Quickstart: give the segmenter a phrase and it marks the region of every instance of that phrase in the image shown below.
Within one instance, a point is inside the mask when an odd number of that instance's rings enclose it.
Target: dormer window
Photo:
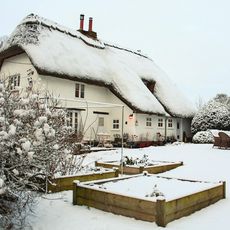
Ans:
[[[156,82],[154,81],[143,80],[144,83],[151,93],[154,93],[154,90]]]
[[[9,88],[10,90],[14,90],[18,87],[20,86],[20,74],[17,74],[9,76]]]

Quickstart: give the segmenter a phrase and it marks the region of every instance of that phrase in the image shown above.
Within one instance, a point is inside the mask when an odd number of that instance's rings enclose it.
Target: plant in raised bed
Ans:
[[[158,188],[157,184],[156,183],[153,187],[153,189],[152,193],[145,195],[145,197],[160,197],[158,196],[164,197],[164,195]]]

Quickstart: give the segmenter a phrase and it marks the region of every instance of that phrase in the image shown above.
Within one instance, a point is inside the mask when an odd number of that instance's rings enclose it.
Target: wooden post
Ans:
[[[158,226],[165,227],[167,223],[166,222],[166,204],[165,199],[157,199],[156,204],[156,223]]]
[[[113,168],[115,171],[115,177],[118,177],[119,175],[119,168],[115,167]]]
[[[77,205],[77,186],[80,181],[79,180],[75,180],[74,182],[73,180],[73,205]]]
[[[226,181],[222,181],[223,185],[223,199],[227,198],[226,197]]]
[[[142,173],[144,170],[144,166],[140,166],[139,169],[139,173]]]

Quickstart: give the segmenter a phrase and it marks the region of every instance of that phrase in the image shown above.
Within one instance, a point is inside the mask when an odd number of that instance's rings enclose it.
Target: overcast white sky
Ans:
[[[213,97],[218,93],[225,93],[229,94],[230,82],[230,0],[41,0],[37,1],[25,0],[0,0],[0,36],[5,35],[9,35],[23,18],[30,13],[34,13],[57,22],[71,28],[79,29],[79,14],[84,13],[87,21],[91,15],[94,19],[93,29],[98,33],[99,38],[136,50],[140,49],[144,53],[148,54],[169,76],[191,101],[195,104],[200,96],[205,101]],[[87,27],[88,22],[84,24]]]

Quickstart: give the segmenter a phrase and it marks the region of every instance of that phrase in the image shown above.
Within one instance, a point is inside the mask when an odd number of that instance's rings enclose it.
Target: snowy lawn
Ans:
[[[152,147],[141,149],[124,149],[124,155],[141,158],[144,154],[148,154],[149,158],[153,160],[174,161],[183,161],[184,165],[175,169],[158,175],[188,179],[210,181],[221,181],[225,180],[227,185],[226,194],[227,198],[216,203],[191,215],[169,223],[166,228],[170,230],[194,230],[195,228],[204,230],[217,229],[223,230],[228,229],[230,204],[229,198],[230,194],[228,187],[230,183],[229,171],[230,155],[230,150],[225,150],[213,149],[211,144],[202,145],[188,144],[183,144],[179,145],[171,145],[160,147]],[[144,230],[161,228],[154,223],[146,222],[101,211],[96,209],[83,206],[72,206],[72,192],[63,192],[56,194],[48,195],[46,199],[40,198],[36,207],[34,216],[30,218],[33,229],[45,230],[46,229],[69,229],[100,230],[115,230],[120,229],[129,230],[146,229]],[[94,160],[118,160],[120,157],[120,150],[114,150],[108,151],[92,153],[86,158],[85,164],[89,164]],[[173,192],[178,190],[178,186],[174,186]]]

